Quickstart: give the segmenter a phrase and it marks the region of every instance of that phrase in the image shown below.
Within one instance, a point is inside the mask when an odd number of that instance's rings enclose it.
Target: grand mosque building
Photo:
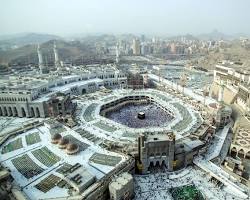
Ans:
[[[103,87],[112,88],[117,87],[126,88],[127,80],[124,73],[120,72],[115,66],[104,66],[84,68],[85,67],[73,67],[68,71],[61,65],[58,59],[57,49],[55,44],[54,49],[55,63],[56,71],[49,73],[49,68],[44,65],[41,51],[39,45],[37,50],[39,61],[39,73],[30,74],[30,75],[13,76],[9,79],[3,79],[0,83],[0,116],[29,117],[46,117],[51,116],[50,108],[51,103],[57,101],[58,113],[64,114],[70,111],[70,103],[67,97],[69,95],[80,95],[96,91]],[[69,106],[69,111],[64,111],[68,108]]]

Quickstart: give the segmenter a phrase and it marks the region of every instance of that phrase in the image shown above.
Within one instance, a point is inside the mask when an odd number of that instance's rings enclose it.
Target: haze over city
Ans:
[[[119,34],[124,33],[147,34],[164,35],[195,34],[208,33],[215,29],[228,34],[234,34],[239,33],[250,34],[250,27],[245,23],[250,21],[250,12],[249,14],[250,1],[246,0],[237,1],[233,0],[212,0],[208,1],[192,0],[179,0],[175,1],[169,0],[157,0],[153,1],[147,0],[128,0],[124,1],[110,0],[74,0],[69,2],[68,0],[21,0],[1,0],[0,25],[0,35],[27,32],[32,32],[56,34],[63,36],[75,34],[102,33],[108,33]]]
[[[250,0],[244,0],[99,0],[0,0],[0,200],[189,200],[249,200],[250,196],[250,9]]]

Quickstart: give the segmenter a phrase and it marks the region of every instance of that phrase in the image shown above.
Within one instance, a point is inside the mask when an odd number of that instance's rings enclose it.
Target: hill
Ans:
[[[86,61],[91,60],[96,60],[101,59],[104,55],[98,55],[96,52],[95,42],[91,42],[91,41],[87,39],[83,41],[73,41],[55,40],[51,40],[44,43],[40,45],[43,58],[45,64],[50,65],[54,62],[54,54],[53,50],[54,42],[56,41],[59,57],[59,59],[66,62],[77,63],[79,64]],[[37,44],[27,44],[29,45],[22,46],[18,48],[6,50],[4,51],[0,51],[0,63],[5,64],[9,63],[10,65],[15,64],[19,65],[38,64],[37,48]]]
[[[29,33],[26,33],[24,34],[6,35],[0,36],[0,47],[2,47],[2,49],[14,48],[24,46],[30,44],[35,44],[42,43],[46,42],[50,40],[61,39],[59,36],[48,34]]]

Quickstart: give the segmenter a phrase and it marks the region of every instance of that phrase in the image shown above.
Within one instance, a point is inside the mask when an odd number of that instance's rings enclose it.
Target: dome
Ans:
[[[76,144],[74,143],[70,143],[67,145],[67,149],[66,149],[68,154],[73,154],[77,152],[78,152],[79,148],[80,147]]]
[[[66,138],[62,138],[58,144],[59,144],[59,148],[66,148],[66,147],[69,142],[70,141]]]
[[[61,140],[62,136],[58,133],[51,136],[51,142],[54,144],[56,144]]]

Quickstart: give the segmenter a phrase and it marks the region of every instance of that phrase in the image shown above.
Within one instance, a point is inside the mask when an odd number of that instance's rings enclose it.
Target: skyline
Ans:
[[[2,10],[0,13],[0,24],[1,22],[0,34],[4,35],[29,32],[48,33],[63,36],[67,36],[75,34],[92,34],[96,33],[119,34],[125,33],[155,35],[177,35],[192,34],[197,35],[210,32],[217,29],[221,32],[228,34],[237,34],[239,33],[250,34],[250,27],[244,25],[250,19],[250,15],[247,10],[250,5],[250,1],[242,0],[241,3],[231,0],[228,1],[224,0],[218,2],[214,0],[207,2],[201,2],[197,0],[186,1],[180,0],[173,2],[160,0],[154,1],[145,1],[139,0],[135,2],[130,0],[122,2],[118,2],[114,0],[106,0],[105,2],[98,0],[86,1],[75,0],[69,3],[67,0],[44,1],[38,0],[39,1],[25,0],[21,2],[16,0],[2,1]]]

